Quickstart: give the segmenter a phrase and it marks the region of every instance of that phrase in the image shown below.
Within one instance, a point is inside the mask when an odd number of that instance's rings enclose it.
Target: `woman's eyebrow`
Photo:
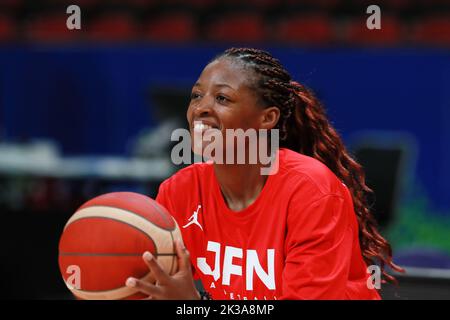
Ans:
[[[215,87],[227,87],[233,90],[235,90],[237,89],[233,87],[228,84],[224,83],[218,83],[213,85]],[[200,82],[196,82],[193,86],[194,87],[201,87],[201,83]]]
[[[216,87],[226,87],[230,88],[234,90],[236,90],[236,89],[229,85],[224,83],[221,83],[213,85]]]

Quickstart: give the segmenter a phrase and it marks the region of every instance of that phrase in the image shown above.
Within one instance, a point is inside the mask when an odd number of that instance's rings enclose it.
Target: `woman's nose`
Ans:
[[[212,112],[213,104],[213,100],[205,96],[197,105],[194,109],[194,113],[195,117],[203,117],[208,115]]]

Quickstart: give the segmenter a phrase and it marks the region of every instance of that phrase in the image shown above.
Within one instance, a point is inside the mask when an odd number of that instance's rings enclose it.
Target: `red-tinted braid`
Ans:
[[[265,51],[248,48],[231,48],[218,57],[234,59],[253,71],[251,82],[265,106],[277,106],[280,110],[280,119],[277,126],[280,131],[280,146],[290,149],[315,158],[325,164],[340,179],[344,182],[351,192],[355,211],[358,220],[360,235],[360,244],[363,256],[367,265],[380,264],[384,280],[396,283],[396,279],[385,271],[385,264],[397,271],[404,271],[393,262],[391,246],[378,231],[376,222],[372,215],[369,202],[369,198],[373,195],[373,191],[366,185],[363,168],[349,155],[339,135],[330,123],[322,105],[309,89],[294,81],[278,60]]]

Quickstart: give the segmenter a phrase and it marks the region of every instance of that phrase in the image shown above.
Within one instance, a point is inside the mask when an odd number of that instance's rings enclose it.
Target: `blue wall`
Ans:
[[[66,154],[92,153],[101,154],[122,154],[127,152],[127,143],[144,127],[156,124],[148,106],[147,91],[151,85],[171,84],[189,88],[198,76],[206,62],[225,48],[217,47],[155,47],[135,45],[120,47],[46,47],[40,46],[0,47],[0,125],[3,138],[10,140],[25,137],[49,137],[57,140]],[[313,88],[326,105],[333,123],[346,139],[356,131],[370,129],[403,130],[412,133],[417,139],[419,146],[417,177],[437,206],[450,208],[450,192],[446,184],[450,179],[450,51],[408,49],[358,50],[344,49],[312,50],[282,48],[267,48],[282,61],[294,77]]]

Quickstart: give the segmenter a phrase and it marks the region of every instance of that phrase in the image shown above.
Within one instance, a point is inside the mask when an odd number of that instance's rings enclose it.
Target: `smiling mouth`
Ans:
[[[195,121],[193,126],[193,130],[198,132],[202,132],[211,129],[218,129],[217,127],[213,126],[197,121]]]

